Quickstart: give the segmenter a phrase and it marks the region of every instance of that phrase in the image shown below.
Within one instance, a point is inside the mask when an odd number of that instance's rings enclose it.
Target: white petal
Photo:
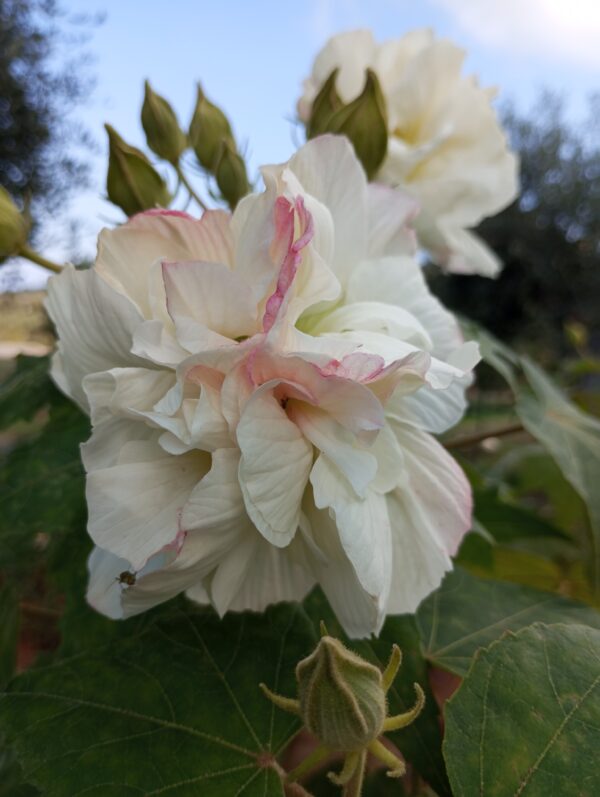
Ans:
[[[83,463],[87,472],[111,466],[117,464],[122,450],[127,443],[138,441],[156,440],[156,430],[144,423],[128,418],[109,416],[95,427],[89,440],[80,446]]]
[[[424,278],[422,269],[413,257],[387,258],[362,262],[354,271],[348,284],[346,302],[368,301],[385,302],[405,309],[421,323],[433,342],[433,355],[443,359],[464,341],[458,324],[455,318],[431,293]]]
[[[311,534],[321,555],[312,557],[312,569],[330,604],[346,633],[352,638],[366,637],[381,630],[385,616],[385,608],[380,597],[367,593],[358,578],[355,570],[340,542],[338,530],[334,521],[327,510],[318,510],[307,501],[306,511],[311,528],[306,530],[306,534]]]
[[[78,271],[68,265],[59,275],[51,277],[48,284],[47,310],[55,325],[59,339],[60,359],[57,363],[57,383],[87,412],[88,404],[82,386],[82,380],[88,374],[118,366],[143,365],[139,358],[131,354],[133,333],[142,320],[133,304],[117,293],[92,270]]]
[[[232,339],[242,335],[249,336],[257,330],[256,306],[253,307],[248,286],[224,264],[205,262],[164,261],[162,270],[166,295],[168,312],[175,322],[180,317],[192,319],[213,332]]]
[[[86,492],[89,512],[88,532],[96,544],[131,562],[135,570],[140,570],[151,556],[174,542],[182,531],[181,513],[193,487],[208,470],[209,458],[206,454],[192,453],[176,457],[168,455],[155,443],[128,443],[122,450],[119,464],[92,471],[88,475]]]
[[[385,498],[372,490],[367,491],[364,499],[358,499],[325,455],[319,455],[309,477],[313,488],[315,505],[320,509],[328,508],[333,512],[338,530],[341,543],[356,572],[358,578],[365,591],[385,604],[390,585],[391,573],[391,552],[390,525]]]
[[[367,250],[367,184],[366,177],[350,143],[346,138],[326,135],[308,142],[289,161],[288,168],[295,174],[305,191],[314,197],[329,210],[333,220],[335,236],[335,250],[331,265],[338,279],[344,284],[353,265],[363,258]]]
[[[170,371],[149,370],[142,368],[113,368],[105,371],[88,375],[84,380],[83,384],[90,408],[92,423],[97,424],[111,414],[132,418],[151,418],[153,406],[171,389],[175,382],[175,374]]]
[[[193,489],[183,510],[182,519],[183,528],[197,533],[208,530],[216,530],[223,533],[244,525],[247,521],[243,498],[239,484],[238,473],[240,454],[236,448],[216,450],[212,456],[211,469]]]
[[[287,416],[272,392],[274,384],[266,383],[252,395],[243,411],[237,430],[238,443],[242,454],[239,475],[247,511],[252,520],[267,540],[278,546],[286,546],[295,534],[300,516],[300,505],[312,463],[313,449],[296,425]]]
[[[310,324],[306,327],[312,334],[317,335],[330,332],[363,331],[371,331],[385,334],[404,341],[429,352],[433,347],[433,343],[426,329],[414,315],[400,306],[376,301],[356,301],[338,307],[330,312],[322,314],[314,324]]]
[[[367,487],[374,479],[377,471],[377,461],[370,451],[359,448],[355,443],[355,437],[326,413],[307,404],[303,404],[294,410],[291,416],[304,435],[319,451],[323,452],[347,479],[358,497],[363,497]]]
[[[368,245],[368,255],[370,259],[393,255],[408,256],[414,254],[416,247],[416,235],[411,226],[419,211],[418,202],[408,194],[378,183],[369,183],[368,190],[369,224]]]
[[[243,610],[262,611],[268,606],[278,601],[301,601],[316,582],[306,558],[301,538],[298,534],[287,547],[279,548],[269,543],[255,531],[258,538],[250,561],[246,562],[246,571],[241,586],[229,605],[229,609],[239,611]]]

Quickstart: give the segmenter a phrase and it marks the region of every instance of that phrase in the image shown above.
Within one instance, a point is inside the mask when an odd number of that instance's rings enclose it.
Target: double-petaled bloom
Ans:
[[[399,39],[377,44],[369,30],[358,30],[334,36],[317,55],[311,75],[304,83],[303,94],[298,103],[299,117],[306,123],[310,123],[314,99],[336,69],[335,88],[341,102],[350,103],[362,92],[368,70],[372,70],[379,83],[388,131],[387,153],[374,179],[402,189],[418,200],[420,211],[415,221],[420,243],[440,265],[453,272],[496,276],[501,266],[497,258],[471,230],[484,218],[500,211],[516,198],[518,192],[517,159],[510,151],[491,104],[495,92],[480,87],[475,78],[461,75],[465,52],[447,40],[436,40],[430,30],[416,30]]]
[[[89,602],[112,618],[134,615],[183,591],[193,600],[211,604],[219,611],[262,608],[275,601],[300,599],[319,582],[347,632],[356,637],[378,631],[387,613],[410,612],[439,583],[471,521],[471,492],[460,468],[432,436],[454,424],[463,413],[465,384],[478,355],[474,344],[463,343],[456,321],[429,292],[411,253],[414,241],[406,223],[414,209],[408,200],[389,188],[370,186],[346,139],[326,136],[308,143],[287,164],[263,169],[266,191],[244,198],[233,215],[208,210],[199,221],[179,212],[157,210],[138,215],[120,228],[101,233],[96,264],[90,271],[67,270],[50,281],[48,307],[60,337],[52,371],[57,384],[90,414],[94,432],[82,449],[87,475],[89,532],[96,546],[90,558]]]

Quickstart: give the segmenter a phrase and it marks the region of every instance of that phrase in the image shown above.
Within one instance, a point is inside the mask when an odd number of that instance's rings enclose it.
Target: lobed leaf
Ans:
[[[579,625],[559,625],[547,626],[539,624],[505,636],[480,653],[458,691],[447,703],[444,751],[454,797],[471,797],[476,794],[488,797],[547,797],[551,795],[594,797],[600,793],[600,772],[597,757],[600,742],[600,630]]]

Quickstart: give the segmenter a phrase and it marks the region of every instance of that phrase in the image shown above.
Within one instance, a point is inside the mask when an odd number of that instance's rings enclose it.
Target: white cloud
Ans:
[[[600,67],[600,0],[434,0],[435,5],[447,11],[465,33],[472,36],[483,44],[526,54],[547,56],[554,61],[559,59],[588,67]]]

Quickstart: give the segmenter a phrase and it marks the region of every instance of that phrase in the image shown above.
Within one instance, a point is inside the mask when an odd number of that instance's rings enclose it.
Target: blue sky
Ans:
[[[93,161],[93,189],[77,197],[64,214],[65,226],[72,217],[82,221],[78,250],[92,255],[98,229],[122,219],[119,211],[103,199],[106,162],[103,123],[108,120],[130,143],[143,147],[144,137],[139,121],[144,79],[149,78],[155,90],[169,98],[184,125],[188,123],[195,97],[195,84],[199,79],[208,95],[224,108],[232,120],[237,137],[247,145],[252,170],[262,163],[285,160],[296,148],[291,121],[302,78],[308,73],[313,57],[329,36],[345,28],[370,27],[379,39],[396,37],[415,27],[428,26],[465,47],[468,53],[465,71],[477,73],[483,85],[498,85],[502,96],[514,98],[522,109],[528,108],[541,86],[557,89],[568,97],[573,118],[581,112],[587,94],[600,88],[600,6],[599,0],[306,0],[302,3],[258,0],[63,0],[63,6],[71,13],[103,11],[107,17],[87,47],[94,60],[92,67],[97,79],[97,88],[79,115],[99,145]],[[53,219],[52,255],[64,256],[66,235]],[[32,287],[40,283],[34,270],[27,269],[26,285]]]

